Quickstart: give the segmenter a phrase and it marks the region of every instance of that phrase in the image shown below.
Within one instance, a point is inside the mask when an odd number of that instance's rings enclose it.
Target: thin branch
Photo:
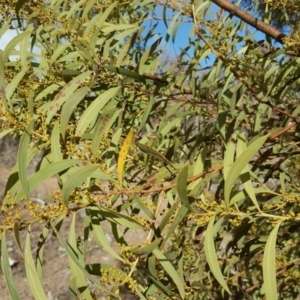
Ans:
[[[259,20],[240,8],[226,0],[210,0],[215,4],[220,7],[237,17],[256,29],[262,32],[276,40],[278,42],[282,44],[284,44],[283,38],[288,37],[282,33],[282,32],[267,24],[260,20]]]

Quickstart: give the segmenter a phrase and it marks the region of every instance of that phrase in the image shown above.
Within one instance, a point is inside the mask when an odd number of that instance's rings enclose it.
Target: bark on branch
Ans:
[[[271,26],[259,20],[240,8],[226,0],[210,0],[218,6],[237,17],[258,30],[266,34],[274,39],[278,42],[282,44],[284,43],[283,38],[287,36],[283,34],[283,33]]]

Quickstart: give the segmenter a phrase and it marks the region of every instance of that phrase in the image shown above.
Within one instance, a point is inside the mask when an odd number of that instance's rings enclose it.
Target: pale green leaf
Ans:
[[[61,152],[60,135],[60,131],[59,124],[57,123],[55,123],[51,135],[51,147],[52,157],[54,162],[63,160],[63,156]]]
[[[3,273],[6,285],[11,299],[17,300],[21,299],[18,292],[13,275],[10,264],[8,254],[6,242],[6,233],[5,230],[2,234],[1,239],[1,269]]]
[[[125,260],[124,259],[120,257],[110,245],[104,233],[98,217],[96,212],[99,210],[94,207],[91,207],[87,210],[89,210],[91,218],[92,232],[94,239],[101,249],[103,247],[105,251],[117,259],[123,262]]]
[[[41,233],[39,239],[36,252],[36,264],[37,274],[41,282],[43,282],[43,276],[42,278],[43,269],[44,263],[43,265],[44,250],[47,237],[50,232],[49,228],[51,227],[50,223],[48,222],[43,228]]]
[[[100,284],[99,285],[99,280],[96,279],[92,276],[88,272],[77,257],[73,249],[70,245],[66,243],[56,228],[54,224],[52,224],[53,229],[55,233],[63,247],[66,251],[69,256],[75,263],[80,269],[85,276],[94,283],[94,285],[104,292],[108,294],[113,296],[113,294],[105,287]]]
[[[204,147],[201,151],[197,158],[195,164],[194,162],[193,174],[194,176],[202,173],[204,169],[205,161],[207,154],[208,148],[206,147]]]
[[[156,150],[152,148],[147,145],[140,143],[136,141],[137,142],[135,142],[138,147],[141,151],[154,157],[170,166],[175,170],[177,169],[173,166],[173,164],[157,151]]]
[[[115,107],[111,106],[105,108],[99,117],[96,123],[94,132],[92,140],[92,152],[94,157],[96,158],[99,147],[103,138],[109,129],[109,123],[116,111]]]
[[[42,91],[35,97],[34,101],[38,101],[49,95],[50,95],[65,84],[65,82],[61,81],[62,82],[58,82],[50,85]]]
[[[86,109],[81,117],[79,122],[77,126],[75,135],[78,136],[82,136],[92,120],[94,119],[101,110],[117,93],[120,89],[120,87],[115,87],[106,91],[95,99],[90,106]]]
[[[6,89],[6,97],[7,101],[10,101],[15,90],[16,89],[20,82],[23,78],[26,72],[25,68],[24,70],[23,68],[13,79],[8,85]]]
[[[19,178],[22,188],[24,194],[27,199],[30,199],[30,191],[28,182],[27,177],[27,157],[29,144],[30,140],[30,136],[34,126],[34,121],[32,121],[24,133],[21,139],[18,151],[18,159],[17,157],[18,165],[18,170]]]
[[[142,229],[144,228],[142,224],[141,224],[133,218],[130,217],[117,212],[111,209],[107,209],[103,207],[97,206],[98,210],[98,213],[105,219],[116,224],[123,226],[127,228],[138,229]]]
[[[75,91],[73,95],[67,99],[62,108],[60,121],[61,123],[61,129],[62,137],[65,138],[66,130],[70,117],[74,111],[74,110],[77,106],[84,98],[90,91],[90,89],[86,86]]]
[[[148,103],[144,112],[140,123],[139,130],[140,132],[143,129],[149,118],[149,116],[152,110],[153,106],[156,101],[156,98],[155,97],[151,97],[149,103]]]
[[[81,161],[79,160],[61,160],[63,161],[58,161],[48,165],[44,168],[35,173],[30,177],[28,181],[29,189],[31,190],[37,186],[45,181],[46,179],[58,174],[76,164],[81,163]],[[21,200],[24,195],[24,191],[20,191],[17,196],[16,199],[17,202]]]
[[[85,72],[79,75],[74,78],[64,86],[60,92],[55,96],[54,100],[46,103],[42,106],[41,105],[40,111],[42,110],[47,111],[47,115],[46,122],[49,123],[53,117],[61,107],[63,103],[65,103],[70,98],[74,99],[73,98],[74,91],[80,86],[84,83],[85,79],[91,74],[90,70]]]
[[[108,17],[109,15],[118,3],[119,2],[115,2],[110,5],[110,6],[105,9],[101,15],[101,16],[96,25],[98,26],[96,27],[102,27],[102,26]]]
[[[168,231],[164,238],[164,244],[172,234],[174,234],[175,231],[178,226],[187,214],[189,212],[189,208],[185,206],[181,206],[172,222],[171,226],[169,228],[168,226]],[[165,222],[167,222],[167,224],[170,224],[170,216],[167,220],[166,217],[169,214],[167,214],[164,219],[164,223],[159,225],[161,226],[159,227],[163,227],[165,226]],[[168,213],[173,210],[171,208]],[[175,208],[178,205],[174,205]]]
[[[276,279],[276,241],[278,230],[282,222],[278,222],[272,231],[269,236],[264,250],[263,263],[263,273],[264,289],[265,295],[267,300],[277,300],[278,298],[277,286]]]
[[[18,43],[19,43],[25,38],[31,35],[31,31],[29,27],[28,30],[25,31],[17,35],[13,38],[10,41],[6,46],[2,54],[2,57],[4,62],[7,60]]]
[[[162,252],[157,249],[154,249],[152,253],[153,253],[163,268],[172,279],[175,284],[177,287],[180,295],[183,300],[185,297],[185,292],[184,285],[185,285],[183,281],[180,277],[176,270],[167,258]]]
[[[222,273],[219,265],[215,247],[214,242],[214,227],[215,217],[213,217],[209,222],[205,235],[204,244],[205,257],[212,273],[220,285],[230,294],[231,294],[227,284]]]
[[[5,75],[5,62],[4,62],[2,53],[0,51],[0,98],[3,103],[5,108],[7,109],[8,105],[7,107],[6,92]]]
[[[245,167],[266,141],[269,135],[266,135],[259,138],[246,148],[246,149],[238,158],[232,165],[225,180],[225,202],[227,206],[228,207],[229,207],[230,199],[230,195],[233,187],[237,179],[240,175]]]
[[[187,188],[188,169],[188,166],[185,166],[181,171],[178,177],[177,184],[177,188],[178,194],[181,200],[183,205],[190,209],[190,204],[188,199]]]
[[[137,255],[147,255],[153,252],[153,250],[159,247],[159,246],[162,242],[162,238],[157,238],[159,239],[156,239],[148,245],[147,246],[137,247],[132,248],[130,251]]]
[[[77,288],[77,289],[84,299],[88,300],[92,300],[93,299],[87,286],[86,280],[85,280],[83,271],[82,270],[85,266],[82,255],[81,251],[78,249],[77,244],[77,238],[75,228],[76,213],[72,213],[72,221],[69,233],[69,237],[68,240],[69,246],[73,251],[76,256],[77,256],[78,262],[80,262],[82,267],[80,269],[71,257],[69,257],[69,263],[71,271],[72,276],[75,280],[75,284]]]
[[[1,139],[8,134],[14,131],[14,129],[7,129],[7,130],[0,132],[0,139]]]
[[[27,235],[26,236],[24,253],[25,267],[26,275],[31,291],[33,295],[36,300],[47,300],[47,297],[44,291],[42,284],[42,282],[39,277],[37,273],[31,251],[31,244],[30,240],[31,234],[31,225],[28,229]]]
[[[58,46],[53,53],[50,60],[50,64],[52,64],[56,62],[59,56],[61,56],[68,47],[70,47],[71,44],[67,42],[68,43],[64,43]]]
[[[98,165],[91,165],[80,168],[69,177],[64,184],[62,190],[62,197],[66,206],[67,206],[69,201],[69,197],[76,187],[80,187],[83,182],[97,170],[100,166]]]

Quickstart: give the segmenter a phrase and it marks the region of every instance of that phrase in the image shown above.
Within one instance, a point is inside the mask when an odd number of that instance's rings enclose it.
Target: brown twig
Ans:
[[[284,43],[283,39],[287,36],[281,32],[268,24],[264,23],[263,21],[259,20],[240,8],[226,0],[210,0],[218,6],[237,17],[256,29],[266,34],[274,39],[278,42],[282,44],[284,44]]]

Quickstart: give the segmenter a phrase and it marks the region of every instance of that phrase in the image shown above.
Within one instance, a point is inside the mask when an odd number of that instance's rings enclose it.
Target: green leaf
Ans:
[[[162,252],[157,249],[154,249],[152,253],[153,253],[163,268],[172,279],[175,284],[177,287],[180,295],[183,300],[185,297],[184,283],[173,266],[168,260]]]
[[[258,210],[260,210],[258,202],[256,198],[256,197],[252,181],[251,182],[250,169],[248,165],[248,163],[244,168],[240,176],[243,186],[245,189],[248,195]],[[244,134],[240,134],[238,138],[237,146],[236,150],[237,156],[237,158],[247,149],[246,144],[246,138]]]
[[[232,165],[228,173],[227,177],[225,181],[225,202],[227,207],[229,207],[230,201],[230,197],[231,191],[237,179],[242,172],[245,167],[250,161],[257,152],[262,146],[268,138],[269,134],[259,138],[246,148],[246,149],[237,159]]]
[[[70,229],[68,241],[69,242],[69,246],[72,250],[76,256],[82,267],[80,269],[77,265],[72,259],[73,258],[69,257],[69,263],[71,271],[72,277],[73,278],[75,278],[75,284],[77,288],[77,291],[81,294],[84,299],[91,300],[93,299],[87,286],[87,284],[82,271],[82,268],[85,268],[85,266],[82,255],[81,251],[78,249],[76,235],[75,227],[76,213],[73,213],[71,226]]]
[[[177,171],[176,169],[170,161],[168,160],[158,152],[152,148],[144,144],[140,143],[136,141],[136,144],[141,151],[152,156],[165,163],[172,167],[175,171]]]
[[[5,62],[12,53],[17,44],[19,43],[25,38],[31,35],[31,31],[29,27],[27,30],[22,33],[19,34],[12,39],[10,41],[6,46],[2,54],[3,61]]]
[[[38,110],[41,111],[47,111],[47,115],[46,122],[49,123],[57,112],[61,107],[68,99],[72,99],[73,101],[73,96],[74,92],[79,86],[83,84],[85,80],[91,73],[90,70],[79,75],[74,78],[62,88],[62,90],[55,96],[54,100],[46,103]],[[75,95],[78,97],[82,96],[82,93],[78,94]]]
[[[137,204],[138,207],[152,220],[156,219],[155,218],[155,217],[154,213],[150,210],[149,209],[141,200],[137,195],[134,195],[134,200]]]
[[[90,91],[89,87],[85,86],[75,91],[73,95],[67,99],[62,108],[60,121],[62,137],[65,139],[66,129],[70,118],[74,110],[77,106],[84,98]]]
[[[101,17],[97,23],[97,27],[102,27],[102,26],[108,17],[109,15],[118,3],[119,2],[115,2],[113,3],[108,7],[107,7],[101,15]]]
[[[0,98],[3,103],[5,108],[7,109],[8,107],[6,97],[6,92],[5,75],[5,62],[4,62],[2,53],[0,53]]]
[[[158,227],[158,228],[161,233],[164,229],[169,223],[170,219],[177,209],[180,203],[180,200],[178,200],[172,205],[164,217],[161,221]],[[171,233],[173,232],[169,231],[171,235]]]
[[[187,185],[188,171],[188,166],[185,166],[180,173],[178,177],[177,184],[177,189],[178,193],[183,205],[190,209],[191,208],[190,203],[188,199]]]
[[[72,5],[69,10],[64,12],[65,13],[66,13],[66,18],[70,23],[72,19],[72,18],[76,13],[77,11],[81,11],[80,7],[87,1],[85,0],[81,0],[77,2]],[[64,14],[61,14],[62,17]]]
[[[69,198],[71,194],[74,190],[76,187],[80,187],[82,183],[96,171],[100,166],[98,165],[91,165],[80,168],[69,177],[64,184],[62,190],[62,197],[66,206],[68,206]]]
[[[263,286],[265,294],[267,300],[277,300],[278,298],[276,278],[276,241],[278,230],[282,222],[278,222],[272,231],[269,236],[264,250],[263,263],[263,278],[264,284]]]
[[[124,259],[118,255],[110,245],[104,233],[98,217],[97,214],[98,209],[95,207],[89,207],[88,211],[91,217],[91,223],[93,231],[92,232],[94,239],[101,249],[103,247],[106,252],[107,250],[107,252],[118,260],[124,262]]]
[[[104,66],[105,69],[111,72],[113,72],[117,74],[119,74],[125,77],[126,78],[130,78],[134,80],[139,82],[146,83],[145,78],[145,77],[136,72],[128,70],[123,68],[108,66]]]
[[[147,122],[150,114],[152,111],[153,106],[156,101],[156,98],[155,97],[151,97],[149,103],[148,103],[144,112],[143,115],[139,128],[139,132],[142,131],[142,130]]]
[[[76,129],[75,135],[81,137],[89,125],[90,123],[97,115],[101,110],[108,102],[110,100],[117,94],[120,89],[120,87],[115,87],[106,91],[95,99],[90,106],[86,109],[81,117]]]
[[[96,124],[92,140],[92,149],[93,155],[96,159],[97,153],[103,137],[106,133],[109,128],[110,128],[109,125],[110,121],[116,110],[116,108],[111,106],[106,108],[105,108],[98,119]]]
[[[108,25],[102,28],[102,32],[104,32],[106,34],[110,33],[114,31],[124,30],[131,29],[138,27],[138,24],[106,24]]]
[[[1,139],[8,134],[14,131],[14,129],[10,129],[0,132],[0,139]]]
[[[103,207],[97,206],[98,210],[98,213],[105,219],[116,224],[123,226],[127,228],[136,229],[142,229],[144,228],[143,225],[134,219],[130,217],[119,213],[113,210],[107,209]]]
[[[205,256],[208,264],[212,273],[221,286],[231,295],[231,294],[226,282],[222,273],[219,265],[215,247],[214,242],[214,227],[215,217],[213,217],[209,222],[206,232],[204,242],[204,246]]]
[[[236,144],[237,143],[235,138],[233,138],[227,143],[226,148],[226,149],[224,157],[224,163],[223,172],[225,181],[226,181],[229,171],[231,168],[234,161],[235,152]]]
[[[60,134],[59,125],[60,124],[56,123],[55,124],[52,131],[51,138],[51,147],[52,157],[54,162],[63,160],[63,156],[61,152],[60,138]]]
[[[18,159],[17,157],[18,163],[18,172],[20,181],[22,188],[24,194],[27,199],[30,199],[30,191],[28,182],[27,177],[27,158],[28,148],[30,140],[30,136],[33,129],[34,123],[34,121],[32,121],[24,133],[21,139],[18,151]]]
[[[51,65],[56,62],[58,58],[67,48],[71,46],[71,43],[67,42],[68,43],[64,43],[58,46],[53,53],[51,57],[50,62]]]
[[[81,161],[79,160],[64,160],[56,162],[55,162],[46,166],[46,167],[40,170],[30,177],[29,182],[28,180],[29,188],[30,190],[34,188],[45,181],[46,179],[58,174],[59,173],[67,169],[76,164],[81,163]],[[24,191],[20,191],[17,196],[16,199],[17,202],[21,200],[24,195]]]
[[[19,84],[20,82],[23,78],[26,72],[25,68],[24,70],[23,68],[13,79],[9,84],[6,89],[6,97],[7,101],[12,102],[10,101],[15,90]]]
[[[51,227],[50,223],[47,223],[46,226],[44,226],[39,238],[36,253],[36,264],[37,274],[41,282],[43,282],[42,271],[43,273],[43,257],[46,240],[50,231],[49,230],[50,226]]]
[[[269,84],[267,95],[265,96],[269,96],[269,95],[276,86],[277,89],[279,85],[280,87],[280,83],[284,82],[284,78],[288,77],[288,75],[296,69],[294,68],[298,66],[300,62],[300,58],[295,59],[297,60],[290,60],[286,65],[285,63],[284,68],[281,68],[279,72],[280,72],[279,75],[276,76],[276,78],[270,86]]]
[[[163,37],[160,37],[153,43],[152,44],[142,55],[141,59],[140,57],[138,68],[139,68],[139,73],[143,74],[144,73],[146,68],[147,68],[147,64],[146,63],[153,53],[153,52],[157,50],[161,42],[162,38]]]
[[[35,102],[40,100],[47,96],[52,94],[53,92],[62,87],[65,82],[61,81],[62,82],[59,82],[52,84],[48,86],[36,96],[34,100]]]
[[[114,34],[114,39],[118,41],[122,41],[126,38],[129,38],[129,36],[139,30],[140,29],[137,25],[137,27],[126,30],[125,30],[122,32],[115,35]]]
[[[137,255],[147,255],[153,252],[153,250],[159,247],[159,246],[162,242],[162,238],[157,238],[159,239],[156,239],[148,245],[147,246],[139,247],[135,247],[130,250],[132,252]]]
[[[63,247],[66,251],[69,256],[75,263],[86,277],[94,283],[94,285],[104,292],[110,295],[114,296],[108,289],[98,283],[99,280],[97,280],[92,276],[87,271],[75,254],[73,249],[70,245],[66,243],[58,231],[55,227],[55,226],[53,223],[51,224],[55,233]]]
[[[187,206],[182,206],[179,210],[174,219],[171,226],[168,228],[168,232],[165,237],[164,240],[164,244],[168,239],[175,231],[177,227],[183,219],[187,214],[189,212],[189,208],[185,207]],[[168,221],[169,223],[169,220]]]
[[[20,237],[19,234],[20,230],[20,226],[19,222],[15,222],[14,225],[13,229],[14,237],[16,243],[19,251],[22,256],[24,256],[23,253],[20,241]]]
[[[21,9],[28,0],[18,0],[15,7],[16,14],[18,17],[19,19],[19,13]]]
[[[4,275],[6,285],[11,299],[17,300],[21,299],[18,292],[10,265],[7,248],[6,241],[6,234],[5,230],[2,234],[1,239],[1,269]]]
[[[31,233],[31,226],[29,226],[28,231],[26,236],[24,253],[25,267],[26,275],[31,291],[33,295],[36,300],[47,300],[47,297],[44,291],[42,284],[42,282],[39,277],[32,257],[31,250],[31,245],[30,241]]]
[[[204,169],[205,161],[207,154],[208,148],[206,147],[204,147],[201,151],[194,165],[193,172],[193,176],[198,175],[202,173]]]
[[[181,15],[181,13],[180,11],[176,13],[176,14],[173,18],[171,22],[167,28],[168,28],[166,38],[166,40],[168,43],[170,36],[172,39],[173,44],[175,41],[176,35],[178,28],[179,24],[181,24],[182,23],[178,20],[180,15]]]

